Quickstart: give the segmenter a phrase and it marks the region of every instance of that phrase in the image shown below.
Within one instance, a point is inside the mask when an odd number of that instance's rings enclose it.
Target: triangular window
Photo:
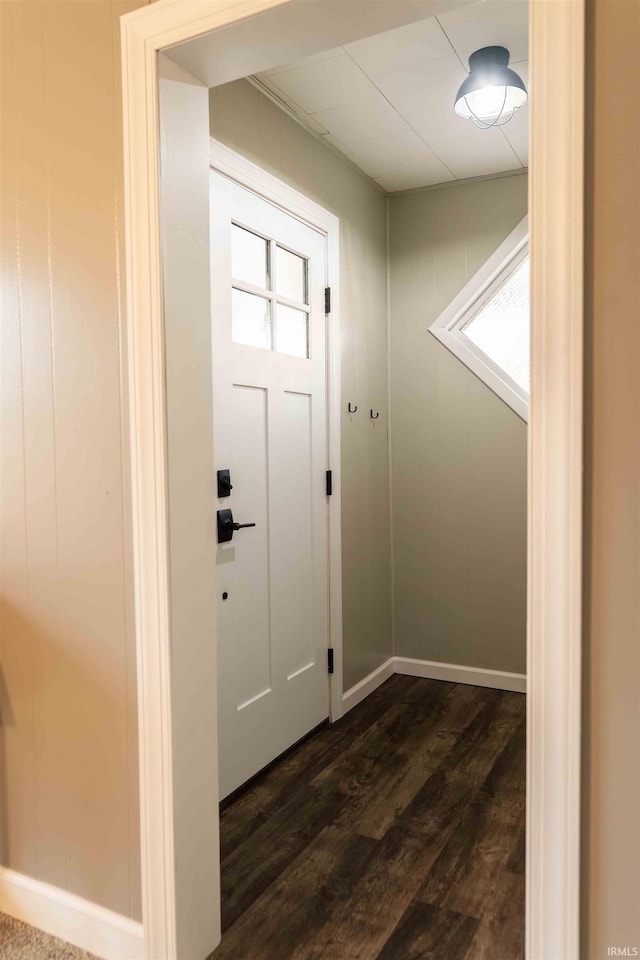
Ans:
[[[525,217],[508,238],[468,283],[445,311],[430,327],[430,331],[524,419],[528,419],[530,359],[530,295],[527,217]]]

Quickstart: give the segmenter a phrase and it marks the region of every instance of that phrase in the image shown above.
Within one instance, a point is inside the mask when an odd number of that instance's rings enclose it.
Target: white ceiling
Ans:
[[[504,127],[482,130],[455,114],[453,107],[455,93],[467,74],[468,56],[480,47],[496,44],[509,48],[512,65],[528,86],[528,3],[521,0],[480,0],[431,18],[341,46],[255,75],[255,79],[275,96],[310,129],[338,149],[389,192],[525,168],[528,160],[528,107],[522,108]]]

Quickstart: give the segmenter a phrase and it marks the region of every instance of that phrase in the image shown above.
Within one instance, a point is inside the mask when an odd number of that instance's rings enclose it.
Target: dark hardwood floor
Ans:
[[[445,682],[394,676],[338,723],[324,727],[252,783],[221,812],[222,901],[223,939],[213,960],[471,960],[519,960],[524,952],[525,696]]]

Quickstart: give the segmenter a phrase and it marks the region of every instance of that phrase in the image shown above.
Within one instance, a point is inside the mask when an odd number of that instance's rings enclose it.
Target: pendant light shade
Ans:
[[[455,110],[458,115],[473,120],[476,125],[484,129],[504,124],[512,117],[515,111],[527,102],[527,91],[523,81],[517,73],[509,68],[509,50],[500,46],[489,46],[474,52],[469,59],[470,72],[458,91],[455,102]]]

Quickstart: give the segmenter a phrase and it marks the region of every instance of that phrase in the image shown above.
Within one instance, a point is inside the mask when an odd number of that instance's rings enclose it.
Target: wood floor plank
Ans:
[[[492,688],[460,683],[456,684],[456,688],[453,695],[458,700],[469,700],[485,702],[499,700],[504,702],[505,692]]]
[[[396,674],[393,679],[396,685],[393,691],[397,701],[401,701],[409,703],[424,699],[426,690],[431,698],[436,697],[442,699],[447,699],[453,695],[457,685],[453,682],[411,677]]]
[[[495,688],[478,686],[460,683],[456,685],[455,693],[451,694],[456,700],[465,699],[484,702],[491,701],[501,701],[505,707],[512,706],[516,712],[524,713],[525,707],[525,697],[522,693],[500,690]]]
[[[376,960],[451,960],[465,956],[478,926],[478,920],[431,905],[416,902],[411,904],[379,954]]]
[[[381,768],[377,774],[364,809],[354,824],[354,828],[362,835],[380,839],[404,811],[431,774],[437,769],[478,713],[481,704],[460,700],[436,717],[415,724],[394,756],[393,762]]]
[[[520,722],[495,762],[483,784],[468,806],[458,825],[437,859],[417,895],[419,900],[479,919],[484,915],[487,893],[498,873],[505,869],[517,839],[520,826],[524,818],[525,795],[524,786],[524,721]]]
[[[503,873],[507,872],[508,860],[517,841],[519,831],[525,817],[525,729],[523,724],[518,728],[498,759],[474,801],[482,807],[483,813],[478,815],[478,825],[475,831],[476,841],[467,854],[465,869],[461,871],[456,882],[451,884],[443,903],[448,909],[483,918],[487,908],[487,890],[498,884]]]
[[[502,871],[491,888],[486,891],[485,911],[467,952],[460,960],[524,960],[525,875]]]
[[[526,825],[524,816],[518,830],[517,838],[506,866],[507,870],[512,873],[524,873],[525,869],[526,837]]]

